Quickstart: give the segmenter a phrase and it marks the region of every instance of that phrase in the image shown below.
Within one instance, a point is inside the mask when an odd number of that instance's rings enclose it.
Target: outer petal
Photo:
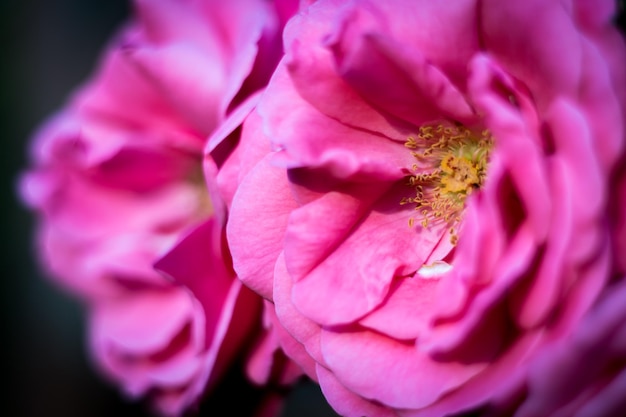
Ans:
[[[394,408],[422,408],[436,401],[440,396],[462,384],[485,368],[487,363],[463,364],[456,362],[439,362],[409,345],[401,344],[396,341],[369,331],[357,331],[322,331],[321,338],[322,351],[330,370],[345,387],[368,399],[375,400]]]
[[[325,366],[324,360],[320,347],[320,333],[321,329],[319,325],[305,316],[301,314],[291,300],[293,284],[291,278],[288,274],[284,260],[284,256],[282,253],[276,264],[274,284],[275,310],[276,316],[283,328],[303,347],[305,351],[298,355],[291,355],[302,367],[309,376],[315,378],[315,363],[320,363]]]
[[[237,275],[246,285],[267,299],[272,300],[272,280],[275,261],[282,249],[283,237],[290,211],[297,206],[291,197],[285,172],[268,164],[269,155],[259,163],[245,178],[240,185],[233,199],[230,218],[227,228],[227,234]],[[268,186],[273,190],[269,195],[265,191]]]
[[[395,417],[396,415],[393,411],[372,401],[366,400],[350,391],[340,382],[337,379],[333,373],[321,366],[317,366],[317,373],[321,387],[325,397],[334,409],[343,416],[350,417],[374,416],[381,417]]]

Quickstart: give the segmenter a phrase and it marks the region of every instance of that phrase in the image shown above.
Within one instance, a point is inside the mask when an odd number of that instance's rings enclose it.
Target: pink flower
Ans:
[[[38,250],[43,266],[60,285],[84,303],[89,314],[88,330],[92,356],[99,369],[133,398],[149,396],[156,411],[164,415],[180,415],[198,404],[203,393],[212,387],[238,354],[252,355],[250,360],[280,374],[283,365],[272,363],[273,350],[250,350],[249,344],[273,337],[261,331],[262,304],[260,298],[237,281],[224,240],[225,207],[213,176],[203,172],[203,156],[208,137],[213,134],[236,135],[237,125],[229,121],[267,81],[283,51],[280,36],[285,21],[296,8],[290,1],[239,0],[230,2],[169,0],[136,1],[135,16],[109,45],[96,75],[80,88],[67,106],[40,129],[32,145],[32,167],[20,181],[22,199],[38,214]],[[270,379],[269,373],[250,375],[254,382],[263,383]]]
[[[281,346],[315,380],[334,409],[344,416],[439,416],[474,410],[504,415],[570,415],[571,409],[608,416],[621,405],[602,400],[625,398],[624,384],[610,385],[610,377],[621,374],[626,354],[615,345],[610,361],[592,361],[572,388],[562,370],[605,352],[603,342],[625,316],[617,306],[623,280],[611,268],[613,249],[607,208],[611,177],[624,146],[626,48],[623,37],[611,26],[614,2],[500,1],[354,1],[319,0],[291,20],[285,30],[286,52],[261,100],[258,111],[246,120],[238,150],[239,166],[227,229],[235,270],[244,283],[274,305]],[[561,352],[568,352],[567,359],[543,371]],[[589,339],[588,350],[575,343]]]

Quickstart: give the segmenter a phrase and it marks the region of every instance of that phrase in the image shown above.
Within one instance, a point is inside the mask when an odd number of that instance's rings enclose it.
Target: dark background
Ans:
[[[0,389],[0,415],[8,417],[70,417],[149,416],[145,404],[126,401],[115,387],[102,380],[87,359],[83,317],[81,307],[76,300],[44,277],[36,264],[32,243],[33,216],[18,203],[15,183],[19,173],[27,167],[27,145],[34,130],[53,112],[62,106],[70,93],[92,73],[104,45],[130,12],[130,0],[0,0],[1,61],[0,72],[1,183],[0,288],[1,337],[0,342],[0,379],[6,388]],[[263,394],[245,382],[240,374],[232,372],[201,409],[201,415],[222,416],[249,416]],[[303,383],[290,393],[281,416],[315,417],[334,416],[315,385]]]
[[[42,276],[34,260],[32,245],[33,218],[16,200],[15,181],[19,172],[27,166],[26,150],[28,141],[35,128],[48,116],[62,105],[72,90],[90,74],[105,43],[129,12],[129,3],[125,0],[0,0],[0,34],[2,59],[0,69],[1,186],[0,287],[1,338],[0,343],[0,377],[6,388],[1,389],[0,414],[9,417],[33,417],[56,416],[70,417],[147,416],[144,404],[127,402],[114,387],[101,380],[87,360],[81,309],[77,302]],[[245,383],[238,373],[231,373],[201,410],[202,415],[223,416],[247,416],[262,394]],[[303,383],[289,394],[281,417],[329,417],[335,415],[326,404],[316,385]],[[619,22],[622,28],[626,27],[623,6]],[[236,402],[227,401],[231,395],[235,396]]]

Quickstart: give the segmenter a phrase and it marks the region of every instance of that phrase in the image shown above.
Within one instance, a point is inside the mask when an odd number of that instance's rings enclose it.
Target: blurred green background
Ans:
[[[1,389],[0,415],[11,417],[35,417],[54,416],[71,417],[148,416],[143,404],[126,401],[116,388],[101,379],[87,359],[83,316],[80,305],[74,299],[42,276],[35,259],[32,240],[33,218],[17,201],[15,182],[19,173],[27,166],[27,144],[35,128],[53,112],[60,108],[73,90],[90,75],[105,44],[130,12],[130,0],[0,0],[2,63],[0,67],[0,116],[2,132],[0,174],[2,198],[0,308],[2,314],[1,365],[1,379],[8,388]],[[201,415],[247,416],[262,394],[246,383],[238,373],[232,372],[201,410]],[[314,417],[335,416],[323,399],[316,385],[304,383],[289,395],[282,416]],[[233,394],[237,401],[231,403]]]

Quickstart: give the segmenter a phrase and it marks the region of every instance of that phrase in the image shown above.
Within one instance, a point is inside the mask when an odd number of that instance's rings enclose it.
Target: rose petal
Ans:
[[[403,344],[370,331],[349,331],[335,332],[322,329],[321,336],[322,352],[330,369],[342,385],[368,399],[378,401],[395,408],[422,408],[434,402],[447,392],[462,384],[485,368],[486,363],[464,364],[456,362],[439,362],[410,345]]]
[[[245,177],[233,199],[230,217],[227,227],[227,235],[237,276],[249,287],[267,299],[272,299],[272,280],[275,262],[278,255],[282,250],[283,234],[286,227],[289,214],[296,206],[290,194],[286,175],[284,171],[268,164],[269,155],[263,160]],[[267,187],[271,187],[272,193],[266,194]],[[254,200],[254,205],[249,203]]]

